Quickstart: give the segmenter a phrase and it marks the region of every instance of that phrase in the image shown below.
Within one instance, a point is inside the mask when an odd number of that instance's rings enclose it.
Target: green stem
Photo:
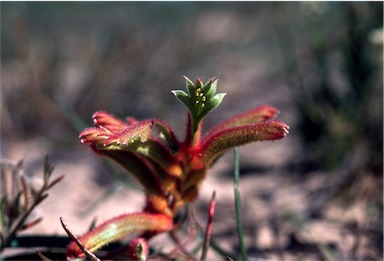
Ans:
[[[236,219],[237,231],[239,242],[241,256],[241,260],[247,261],[248,259],[244,242],[243,228],[242,224],[241,207],[239,185],[239,157],[238,148],[234,148],[234,159],[235,163],[234,174],[234,193],[235,203]]]

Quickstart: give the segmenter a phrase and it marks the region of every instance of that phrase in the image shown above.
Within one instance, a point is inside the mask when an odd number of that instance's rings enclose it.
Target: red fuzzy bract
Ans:
[[[149,232],[154,233],[159,233],[171,230],[173,226],[172,218],[162,214],[138,213],[133,213],[129,214],[124,214],[109,220],[96,227],[91,231],[80,237],[79,240],[85,248],[92,252],[108,244],[124,237],[129,234],[136,233],[145,233]],[[67,248],[67,259],[81,258],[86,256],[85,255],[78,246],[76,242],[72,241]]]

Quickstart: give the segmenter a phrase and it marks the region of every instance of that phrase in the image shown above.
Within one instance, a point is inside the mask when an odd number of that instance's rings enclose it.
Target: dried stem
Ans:
[[[60,221],[64,229],[72,241],[76,242],[76,243],[78,246],[89,259],[95,261],[101,261],[98,257],[88,250],[75,234],[74,234],[65,222],[63,218],[61,217],[60,216]]]
[[[37,193],[33,193],[30,186],[26,181],[24,176],[20,177],[21,190],[16,193],[24,198],[24,206],[22,206],[22,211],[18,214],[16,218],[11,218],[5,226],[4,230],[1,234],[1,240],[0,251],[9,245],[10,241],[14,238],[19,231],[24,230],[33,226],[39,223],[43,218],[38,218],[31,221],[27,223],[27,220],[31,214],[34,209],[43,201],[48,197],[47,190],[55,185],[63,179],[63,175],[57,178],[49,184],[49,180],[53,170],[53,166],[49,164],[47,155],[45,158],[43,178],[44,183]],[[32,191],[33,199],[30,205],[29,201],[30,192]],[[16,165],[16,170],[20,170],[21,166],[21,162]],[[13,190],[17,190],[16,186],[12,186],[11,189]],[[12,204],[7,202],[6,203],[7,199],[5,195],[5,204]]]
[[[212,231],[212,224],[215,208],[215,198],[216,192],[214,191],[212,195],[212,196],[209,207],[208,219],[206,228],[204,242],[201,259],[203,261],[207,258],[206,257],[208,250],[209,245]]]

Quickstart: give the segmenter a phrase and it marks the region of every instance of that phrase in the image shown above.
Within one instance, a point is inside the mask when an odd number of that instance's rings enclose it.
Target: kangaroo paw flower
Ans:
[[[108,244],[123,238],[131,234],[136,233],[154,232],[159,233],[171,230],[173,227],[172,219],[168,216],[161,214],[139,213],[135,213],[131,214],[125,214],[109,220],[96,227],[91,231],[78,238],[83,244],[85,248],[92,252],[93,252]],[[67,259],[83,258],[85,255],[75,242],[71,242],[67,249]]]

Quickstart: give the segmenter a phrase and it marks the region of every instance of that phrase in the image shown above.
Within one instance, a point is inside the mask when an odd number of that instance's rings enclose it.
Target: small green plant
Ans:
[[[0,164],[1,168],[0,179],[1,196],[0,201],[0,252],[14,244],[13,240],[15,240],[19,232],[26,230],[40,223],[43,218],[41,217],[34,217],[33,212],[37,206],[41,204],[48,196],[48,191],[65,177],[63,175],[51,180],[51,176],[54,168],[48,161],[48,158],[46,157],[44,166],[43,181],[42,185],[38,189],[33,185],[23,173],[24,169],[21,161],[16,164],[10,161],[2,161]]]
[[[175,217],[183,207],[197,199],[200,186],[206,175],[208,170],[223,153],[238,146],[252,142],[281,139],[287,135],[289,127],[284,123],[273,119],[279,111],[273,107],[265,105],[226,120],[209,131],[205,136],[201,136],[203,118],[219,106],[226,94],[216,93],[217,79],[212,79],[204,84],[199,78],[194,83],[185,76],[187,92],[179,90],[171,92],[189,110],[185,137],[183,141],[179,140],[170,126],[162,120],[156,119],[149,119],[140,121],[130,117],[125,120],[120,120],[105,112],[99,111],[93,115],[94,127],[85,129],[79,136],[82,143],[87,143],[98,154],[114,160],[135,177],[142,186],[146,194],[146,204],[141,213],[134,213],[124,214],[106,221],[81,237],[76,237],[62,219],[63,226],[73,240],[67,249],[67,259],[83,258],[87,257],[96,260],[95,251],[108,244],[123,238],[131,234],[140,234],[135,239],[131,240],[125,249],[125,257],[134,260],[145,260],[148,253],[148,245],[147,240],[160,233],[173,231],[181,225]],[[214,200],[210,209],[210,220],[212,220],[214,205]],[[209,239],[209,223],[206,234],[206,244]]]

